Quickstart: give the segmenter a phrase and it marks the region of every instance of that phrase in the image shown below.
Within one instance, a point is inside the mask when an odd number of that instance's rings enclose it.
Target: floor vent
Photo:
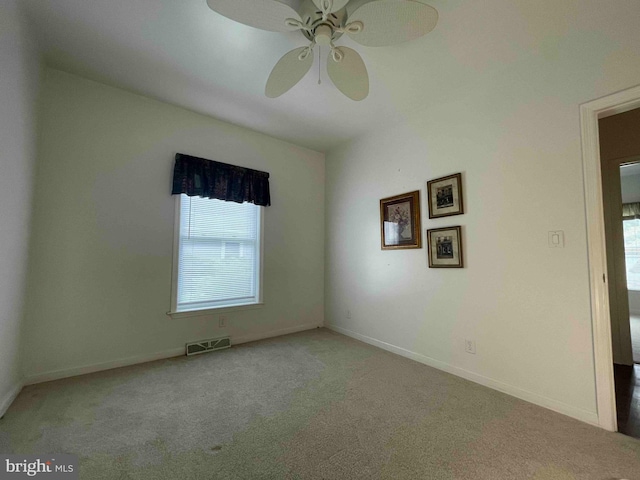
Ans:
[[[188,343],[186,345],[186,355],[189,356],[208,352],[228,348],[231,346],[230,337],[220,337],[222,338],[217,338]]]

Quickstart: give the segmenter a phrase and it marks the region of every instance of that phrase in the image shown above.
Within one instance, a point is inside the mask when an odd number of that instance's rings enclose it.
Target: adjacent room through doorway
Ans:
[[[622,206],[622,226],[624,246],[624,254],[629,313],[629,329],[631,344],[631,354],[633,364],[629,366],[617,365],[615,369],[616,373],[616,392],[618,408],[619,428],[620,432],[640,439],[640,364],[640,318],[640,163],[634,160],[623,163],[620,167],[620,178]]]
[[[622,206],[622,216],[626,279],[627,283],[630,325],[630,330],[633,364],[640,364],[640,157],[635,161],[630,161],[620,166],[620,175]]]
[[[618,431],[640,439],[640,358],[640,140],[635,133],[640,127],[640,108],[600,120],[600,133],[603,191],[607,250],[607,262],[612,345],[614,366]]]

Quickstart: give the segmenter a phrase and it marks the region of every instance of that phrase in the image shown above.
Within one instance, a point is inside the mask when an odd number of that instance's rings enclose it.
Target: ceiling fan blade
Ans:
[[[435,28],[438,20],[438,11],[431,6],[412,0],[376,0],[359,7],[349,18],[348,23],[352,23],[357,21],[362,22],[364,28],[358,33],[347,32],[354,41],[366,46],[390,46],[415,39],[428,33]]]
[[[330,8],[327,12],[331,13],[335,12],[345,7],[349,0],[333,0]],[[313,0],[313,2],[319,10],[324,11],[324,4],[330,0]]]
[[[367,97],[369,92],[369,79],[366,67],[360,55],[354,50],[347,47],[341,46],[337,48],[342,55],[342,60],[338,62],[335,61],[332,53],[330,53],[327,62],[327,73],[334,84],[341,92],[352,100],[359,101]]]
[[[234,21],[253,27],[265,30],[280,32],[293,31],[299,29],[299,27],[285,23],[286,19],[291,19],[301,22],[300,16],[292,6],[283,2],[276,0],[207,0],[208,6],[214,11]],[[293,4],[291,0],[288,2]]]
[[[301,60],[301,56],[309,47],[302,47],[293,50],[284,55],[278,62],[273,69],[266,84],[265,91],[266,97],[275,98],[285,93],[298,83],[306,74],[311,68],[313,64],[313,55],[311,51]]]

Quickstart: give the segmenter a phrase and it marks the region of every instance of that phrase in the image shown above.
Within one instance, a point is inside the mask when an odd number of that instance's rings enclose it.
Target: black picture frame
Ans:
[[[429,268],[464,268],[462,237],[462,231],[461,226],[452,226],[427,230],[427,239]]]
[[[464,214],[464,206],[462,184],[462,173],[455,174],[438,178],[427,182],[429,217],[431,219],[456,215]]]

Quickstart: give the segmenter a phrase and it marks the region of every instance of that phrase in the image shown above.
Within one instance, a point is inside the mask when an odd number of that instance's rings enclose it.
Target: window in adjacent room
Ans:
[[[249,203],[238,203],[181,194],[178,198],[179,203],[176,230],[176,245],[174,249],[174,280],[172,304],[172,312],[185,312],[254,304],[260,303],[261,253],[260,247],[262,207]]]
[[[629,290],[633,290],[640,291],[640,219],[633,219],[623,220],[624,247],[626,270],[627,286]]]

